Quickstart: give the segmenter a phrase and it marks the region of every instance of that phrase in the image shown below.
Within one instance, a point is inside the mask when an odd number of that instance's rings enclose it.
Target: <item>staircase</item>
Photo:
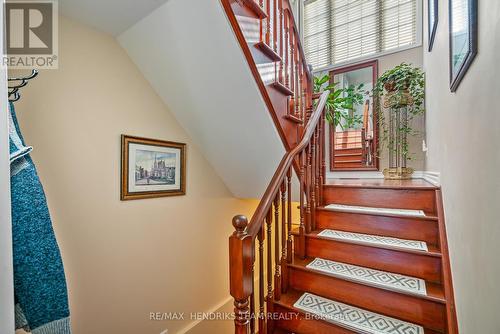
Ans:
[[[312,95],[311,90],[311,76],[304,57],[288,0],[221,0],[227,15],[270,112],[283,138],[287,150],[250,221],[241,214],[233,218],[234,233],[229,237],[230,292],[234,300],[234,330],[235,334],[274,333],[333,333],[394,334],[457,334],[457,329],[452,284],[440,188],[421,180],[395,181],[373,180],[327,180],[325,157],[325,107],[329,92]],[[296,177],[298,187],[291,186]],[[358,154],[351,150],[344,154]]]
[[[365,154],[363,147],[364,141],[363,134],[363,130],[359,130],[339,131],[335,131],[334,150],[334,159],[332,159],[333,164],[332,169],[337,170],[347,169],[349,170],[366,167]]]

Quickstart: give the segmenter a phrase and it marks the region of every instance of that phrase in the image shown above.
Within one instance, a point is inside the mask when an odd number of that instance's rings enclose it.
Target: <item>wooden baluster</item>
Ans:
[[[288,11],[285,11],[284,17],[285,31],[285,86],[289,88],[290,88],[289,69],[289,53],[290,48],[289,47],[290,43],[289,30],[289,22]]]
[[[273,220],[272,207],[271,207],[268,212],[266,219],[267,229],[267,299],[266,297],[267,305],[267,310],[268,314],[272,313],[273,287],[273,270],[272,259],[273,255],[272,244],[272,224]],[[272,320],[266,318],[266,333],[273,333],[273,325]]]
[[[283,50],[283,40],[284,36],[283,17],[283,0],[279,0],[279,9],[278,7],[279,13],[279,52],[280,56],[279,73],[278,82],[283,83],[283,55],[284,57]]]
[[[302,65],[302,75],[304,79],[303,80],[304,84],[302,93],[304,98],[304,103],[302,108],[302,112],[304,119],[308,121],[311,115],[307,112],[310,101],[308,94],[308,83],[307,70],[306,65]]]
[[[290,27],[290,31],[289,35],[290,39],[290,89],[293,93],[295,91],[294,72],[294,39],[295,37],[293,31],[293,27]],[[294,102],[295,93],[291,98],[291,109],[289,113],[291,115],[293,115],[294,106],[295,100]],[[291,18],[290,17],[290,22],[291,26],[293,24]]]
[[[266,218],[267,230],[267,301],[272,300],[272,213],[271,209],[270,209]]]
[[[294,71],[295,91],[295,100],[296,98],[295,108],[294,112],[295,116],[300,117],[298,111],[298,101],[300,97],[299,74],[298,76],[299,67],[298,64],[299,64],[298,51],[297,53],[298,47],[297,43],[296,42],[294,49],[294,58],[295,60],[294,65],[295,69]],[[297,37],[294,32],[294,38],[297,42],[298,41]]]
[[[231,295],[234,299],[235,329],[235,334],[247,334],[249,330],[249,319],[250,315],[249,302],[249,298],[252,293],[250,280],[254,280],[251,276],[251,260],[248,256],[248,249],[244,249],[250,245],[251,237],[247,234],[246,229],[248,222],[247,218],[243,216],[235,216],[232,221],[235,231],[231,236],[229,240],[230,262],[230,291]]]
[[[311,217],[310,228],[315,231],[315,224],[316,202],[316,179],[317,157],[317,147],[316,143],[318,138],[316,130],[314,133],[311,139],[312,143],[311,144],[312,149],[311,156],[311,193],[310,191],[311,197]]]
[[[306,233],[310,233],[311,231],[311,177],[311,164],[312,156],[311,143],[310,141],[307,147],[306,170]]]
[[[304,204],[305,206],[304,196],[306,180],[306,174],[305,176],[306,169],[305,162],[306,164],[305,158],[306,152],[302,151],[299,155],[300,165],[299,184],[300,182],[300,215],[299,236],[300,244],[299,246],[300,254],[299,254],[302,259],[305,259],[305,215]]]
[[[259,29],[259,42],[263,42],[265,37],[264,34],[264,29],[263,25],[265,24],[264,19],[261,18],[260,20]],[[264,5],[264,1],[262,0],[260,0],[259,3],[260,8],[264,10],[265,10]]]
[[[322,167],[321,164],[321,153],[320,136],[321,132],[320,131],[321,121],[320,121],[317,126],[316,135],[317,156],[316,157],[316,181],[315,185],[316,201],[316,207],[320,206],[320,171]]]
[[[294,59],[294,54],[293,50],[295,49],[294,40],[295,42],[295,36],[293,33],[293,28],[292,26],[293,22],[291,18],[290,17],[290,12],[288,12],[290,25],[289,30],[289,32],[288,36],[290,37],[290,90],[293,92],[295,89],[295,85],[293,71],[294,70],[293,66],[295,58]]]
[[[292,194],[291,196],[292,190],[291,182],[292,172],[292,167],[289,168],[287,175],[287,196],[288,194],[287,209],[288,212],[287,217],[287,228],[288,232],[287,247],[287,263],[292,263]]]
[[[325,171],[325,150],[324,152],[325,146],[325,114],[323,113],[320,120],[319,125],[319,134],[320,162],[319,189],[319,198],[318,205],[324,205],[323,198],[323,190]]]
[[[265,19],[266,21],[265,41],[268,46],[270,45],[271,31],[271,21],[270,23],[271,17],[271,10],[270,5],[272,0],[266,0],[266,10],[267,18]]]
[[[250,297],[250,320],[249,318],[250,326],[250,333],[253,334],[255,333],[255,289],[254,284],[255,286],[254,273],[254,263],[252,263],[252,271],[251,269],[252,276],[252,280],[251,284],[252,288],[252,293]]]
[[[286,255],[286,250],[287,236],[286,232],[287,222],[286,217],[287,219],[286,196],[286,181],[284,178],[281,188],[281,257],[280,261],[281,277],[281,291],[285,293],[287,289],[288,273],[286,265],[287,256]]]
[[[274,211],[275,233],[275,249],[274,253],[275,257],[275,264],[274,287],[274,294],[275,300],[280,300],[281,296],[281,284],[280,261],[280,239],[279,226],[280,224],[279,219],[280,193],[279,190],[274,200]]]
[[[265,302],[264,289],[264,241],[265,237],[264,228],[264,223],[258,234],[259,252],[259,308],[258,333],[265,333],[265,315],[264,306]]]
[[[272,0],[273,2],[273,49],[277,54],[277,38],[278,34],[277,29],[277,17],[278,19],[277,10],[277,0]]]
[[[301,95],[302,83],[300,79],[300,65],[299,67],[300,61],[300,56],[297,52],[296,70],[297,81],[296,90],[296,95],[297,101],[295,111],[296,117],[302,120],[301,118],[300,111],[300,107],[302,102],[301,99]]]

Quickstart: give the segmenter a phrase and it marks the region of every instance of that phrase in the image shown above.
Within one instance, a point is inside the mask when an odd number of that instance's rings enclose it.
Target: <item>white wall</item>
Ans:
[[[284,147],[235,36],[219,1],[181,0],[170,0],[121,35],[118,40],[165,103],[169,105],[177,120],[201,148],[202,152],[234,195],[241,198],[258,198],[263,194],[285,152]]]
[[[500,268],[499,251],[500,229],[498,210],[500,199],[500,109],[498,105],[500,68],[498,62],[500,51],[500,2],[496,0],[481,0],[479,4],[479,53],[455,94],[449,91],[448,36],[448,1],[440,1],[438,30],[432,52],[424,54],[424,65],[427,75],[427,140],[429,148],[426,165],[427,170],[440,172],[442,186],[459,324],[461,333],[500,334],[500,319],[498,315],[500,308]]]
[[[0,264],[0,333],[14,333],[14,314],[13,310],[14,302],[13,290],[12,247],[10,192],[10,177],[8,125],[7,81],[6,83],[7,72],[5,67],[1,67],[0,70],[0,166]],[[3,23],[0,26],[0,45],[4,44]],[[0,17],[3,17],[4,5],[4,1],[0,1]]]

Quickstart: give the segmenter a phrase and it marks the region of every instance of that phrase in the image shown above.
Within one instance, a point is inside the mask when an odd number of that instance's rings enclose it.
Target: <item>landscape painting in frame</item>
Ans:
[[[122,159],[121,192],[121,200],[127,200],[170,196],[185,195],[185,149],[186,145],[182,143],[158,140],[122,135]]]
[[[471,65],[478,51],[478,25],[477,0],[449,0],[449,27],[450,49],[449,61],[450,63],[450,91],[455,92]]]

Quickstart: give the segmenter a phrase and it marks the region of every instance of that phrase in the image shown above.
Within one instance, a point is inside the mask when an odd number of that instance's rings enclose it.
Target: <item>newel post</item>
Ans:
[[[252,237],[247,234],[246,228],[248,225],[248,219],[244,216],[238,215],[233,218],[232,223],[235,228],[235,232],[229,237],[230,283],[230,295],[234,298],[235,326],[235,334],[248,334],[250,329],[250,315],[249,298],[252,293],[252,266],[253,262],[252,241]]]

